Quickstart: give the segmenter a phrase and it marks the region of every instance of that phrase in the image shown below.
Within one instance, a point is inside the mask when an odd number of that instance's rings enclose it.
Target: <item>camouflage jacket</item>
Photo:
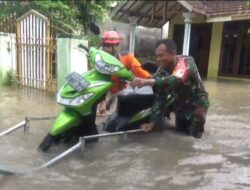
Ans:
[[[175,67],[178,62],[182,59],[187,68],[188,72],[186,79],[184,81],[177,77],[171,74],[173,71],[168,70],[161,67],[159,67],[157,71],[154,75],[155,83],[153,89],[156,94],[156,98],[153,104],[153,112],[151,117],[151,121],[158,122],[162,122],[166,108],[166,104],[168,95],[170,94],[174,97],[174,101],[171,105],[171,111],[177,112],[183,114],[187,119],[192,116],[192,111],[196,106],[200,106],[208,108],[209,106],[208,93],[206,92],[197,67],[193,58],[189,56],[179,55],[176,58]]]

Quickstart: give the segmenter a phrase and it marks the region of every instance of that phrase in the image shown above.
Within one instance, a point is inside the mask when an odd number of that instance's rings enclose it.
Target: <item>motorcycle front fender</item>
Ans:
[[[81,122],[82,117],[81,116],[79,113],[71,109],[64,109],[57,117],[52,127],[49,132],[50,135],[55,136],[61,135],[67,131],[80,124]]]

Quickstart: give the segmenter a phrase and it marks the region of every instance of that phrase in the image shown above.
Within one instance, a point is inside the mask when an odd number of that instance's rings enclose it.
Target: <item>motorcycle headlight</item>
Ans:
[[[96,69],[100,72],[104,74],[110,74],[119,70],[119,67],[117,66],[115,66],[107,64],[102,60],[100,55],[98,53],[95,58],[95,63]]]
[[[90,99],[94,94],[95,93],[90,93],[86,94],[79,96],[74,99],[72,99],[62,98],[60,95],[59,93],[57,97],[57,102],[64,105],[69,105],[73,106],[80,105]]]

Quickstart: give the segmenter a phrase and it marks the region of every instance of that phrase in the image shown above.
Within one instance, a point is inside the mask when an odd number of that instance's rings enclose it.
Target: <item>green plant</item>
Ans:
[[[22,0],[16,1],[10,0],[8,1],[0,1],[0,19],[4,18],[4,17],[16,12],[17,18],[21,16],[31,9],[35,10],[47,17],[51,20],[55,30],[56,30],[62,33],[71,34],[76,34],[84,30],[85,34],[87,31],[89,22],[94,21],[102,22],[108,15],[112,1],[108,0],[102,1],[104,0],[66,0],[68,1],[62,0],[38,0],[26,1]]]
[[[95,46],[93,47],[97,47],[97,48],[101,46],[101,41],[100,36],[97,36],[93,34],[90,34],[88,35],[89,47]]]
[[[18,83],[18,79],[17,74],[15,70],[12,69],[7,72],[7,76],[6,85],[17,85]]]

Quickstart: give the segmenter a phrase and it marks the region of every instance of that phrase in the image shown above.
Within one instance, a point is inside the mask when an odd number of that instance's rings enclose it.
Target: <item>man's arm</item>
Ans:
[[[170,76],[159,78],[161,77],[158,77],[156,78],[154,83],[152,87],[153,87],[154,91],[159,92],[161,92],[163,89],[167,91],[170,90],[175,90],[182,82],[183,81],[179,78],[173,75],[168,75]]]
[[[154,91],[157,92],[162,92],[163,89],[168,90],[173,90],[177,87],[182,83],[182,80],[179,78],[172,75],[165,77],[158,77],[155,79],[146,79],[136,78],[129,84],[133,87],[132,88],[138,87],[140,88],[144,86],[152,86]]]
[[[129,68],[133,73],[136,77],[138,77],[146,79],[151,77],[150,73],[145,70],[142,68],[140,63],[133,55],[129,54],[125,56],[128,56],[126,57],[128,62]]]

